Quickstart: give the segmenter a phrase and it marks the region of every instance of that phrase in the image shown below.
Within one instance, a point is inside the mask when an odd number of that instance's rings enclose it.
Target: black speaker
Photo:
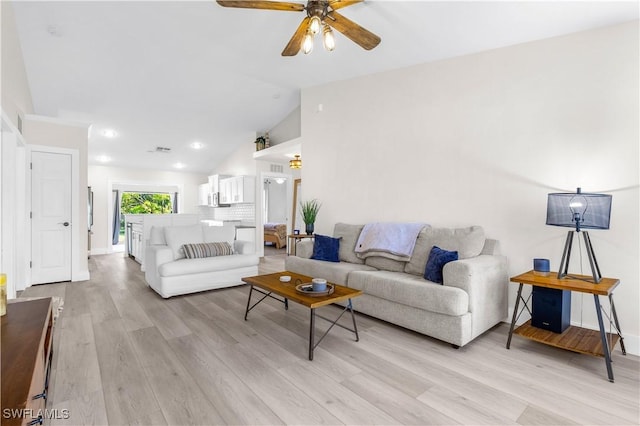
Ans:
[[[534,286],[532,292],[532,312],[531,325],[535,327],[558,333],[564,332],[570,326],[571,303],[571,292],[567,290],[561,290],[542,287]]]

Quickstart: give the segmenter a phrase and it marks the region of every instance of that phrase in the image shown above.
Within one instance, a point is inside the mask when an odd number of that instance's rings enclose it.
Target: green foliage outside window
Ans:
[[[121,207],[121,213],[126,214],[155,214],[172,213],[172,203],[170,194],[131,193],[126,192],[122,194]]]

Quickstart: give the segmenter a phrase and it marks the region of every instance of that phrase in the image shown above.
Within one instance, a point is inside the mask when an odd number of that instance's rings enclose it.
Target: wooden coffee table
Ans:
[[[333,294],[326,296],[314,297],[297,292],[296,285],[303,283],[310,283],[313,278],[303,275],[285,271],[277,273],[242,278],[242,280],[251,285],[244,318],[246,322],[248,313],[261,302],[269,297],[282,302],[285,306],[285,310],[288,309],[288,300],[293,301],[309,308],[310,312],[309,345],[309,360],[313,360],[313,351],[330,331],[336,325],[354,333],[358,342],[359,338],[351,299],[362,294],[362,291],[330,283],[335,287]],[[349,301],[335,321],[316,314],[315,309],[345,300]],[[323,319],[331,324],[319,340],[315,342],[314,330],[316,317]],[[347,310],[352,315],[353,329],[337,323]],[[264,295],[252,305],[251,300],[254,291]],[[292,277],[290,282],[282,282],[278,279],[285,274]]]

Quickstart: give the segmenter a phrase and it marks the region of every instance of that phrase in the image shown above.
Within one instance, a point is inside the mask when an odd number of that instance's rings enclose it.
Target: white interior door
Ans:
[[[70,281],[72,268],[71,262],[72,244],[72,225],[71,221],[72,213],[72,159],[70,154],[53,153],[33,151],[31,155],[32,168],[31,172],[32,244],[32,284],[37,284],[64,281]]]

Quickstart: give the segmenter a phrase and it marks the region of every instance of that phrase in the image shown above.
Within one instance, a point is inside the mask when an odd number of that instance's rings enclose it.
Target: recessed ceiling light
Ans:
[[[117,132],[115,130],[111,129],[106,129],[103,131],[103,135],[108,138],[114,138],[117,136]]]
[[[102,163],[106,163],[111,161],[111,157],[105,155],[101,155],[97,157],[96,158],[97,161]]]
[[[184,168],[186,166],[182,163],[175,163],[174,166],[175,168],[180,169]]]
[[[190,144],[190,147],[196,150],[200,150],[200,149],[204,148],[204,144],[200,142],[197,141]]]

